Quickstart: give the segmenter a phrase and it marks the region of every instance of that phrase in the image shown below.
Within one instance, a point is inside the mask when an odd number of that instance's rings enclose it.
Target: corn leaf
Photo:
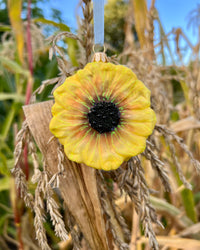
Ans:
[[[197,222],[197,216],[195,208],[193,192],[192,191],[185,188],[181,191],[181,197],[184,207],[186,214],[189,219],[194,222]],[[179,175],[178,175],[176,167],[173,162],[170,162],[170,163],[172,170],[174,176],[178,185],[179,186],[183,185],[182,181],[180,179]],[[166,144],[166,143],[162,138],[161,142],[163,145],[168,156],[170,157],[171,153],[169,152],[169,148]]]
[[[77,52],[77,41],[71,38],[67,38],[65,39],[68,45],[68,47],[67,51],[73,66],[78,66],[78,62],[76,58]]]
[[[189,96],[189,88],[185,81],[181,80],[180,83],[181,86],[183,91],[187,106],[189,107],[191,113],[192,111],[192,106]]]
[[[200,248],[200,241],[198,240],[187,238],[182,238],[178,236],[158,236],[156,237],[159,244],[160,245],[165,246],[165,249],[170,249],[168,248],[187,250],[191,249],[192,250],[199,250]],[[148,239],[146,237],[142,236],[137,242],[137,246],[138,245],[142,243],[148,243]]]
[[[4,25],[0,24],[0,31],[3,32],[7,31],[11,31],[11,27],[8,25]]]
[[[10,176],[10,171],[8,169],[7,163],[7,159],[4,154],[0,152],[0,174],[8,176]]]
[[[141,48],[144,48],[146,44],[145,33],[145,32],[147,25],[148,20],[147,17],[147,7],[146,0],[133,0],[134,16],[135,22],[135,26],[138,36]]]
[[[184,207],[187,217],[191,219],[193,222],[197,222],[197,215],[195,209],[194,199],[193,192],[191,190],[184,188],[181,192],[181,197]],[[174,175],[179,186],[183,185],[180,179],[176,170],[176,168],[173,163],[171,163],[172,169],[172,170],[174,173]]]
[[[14,32],[17,44],[17,48],[19,60],[22,63],[20,64],[24,64],[24,58],[23,54],[24,46],[24,40],[23,25],[21,17],[22,7],[22,0],[8,0],[8,12],[11,24],[12,27]]]
[[[70,31],[70,28],[66,25],[62,23],[58,23],[54,21],[43,18],[37,18],[33,20],[36,24],[37,23],[39,22],[44,24],[51,25],[58,28],[62,31]]]
[[[192,221],[196,223],[197,221],[197,215],[195,209],[194,199],[193,192],[191,190],[185,189],[181,192],[181,194],[183,203],[184,203],[185,210],[187,215]]]
[[[68,47],[67,51],[73,66],[78,66],[78,63],[76,58],[77,50],[76,51],[77,45],[77,41],[73,39],[69,38],[65,38],[64,41],[67,43]],[[37,18],[33,20],[33,21],[37,23],[38,22],[45,24],[54,26],[54,27],[58,28],[62,31],[70,31],[70,28],[66,25],[62,23],[58,23],[54,21],[43,18]]]
[[[4,142],[5,141],[7,137],[13,122],[14,116],[15,118],[16,113],[19,108],[17,103],[13,103],[11,106],[9,111],[6,117],[2,126],[1,134],[1,138]]]
[[[0,101],[11,100],[15,100],[16,102],[20,102],[24,103],[25,99],[25,96],[17,94],[18,93],[0,93]]]
[[[181,214],[181,210],[177,208],[171,204],[164,200],[151,196],[150,199],[151,202],[156,209],[156,210],[161,211],[167,212],[167,213],[176,218],[178,218],[179,221],[181,225],[185,228],[189,227],[189,226],[193,225],[193,221],[188,217],[184,215],[179,218],[177,217]]]
[[[21,74],[27,77],[29,77],[29,73],[30,74],[28,70],[26,70],[16,62],[12,60],[10,60],[10,59],[3,56],[0,56],[0,61],[5,68],[9,71],[15,74]]]
[[[9,190],[10,188],[10,178],[6,176],[5,176],[1,178],[0,181],[0,192],[4,190]]]

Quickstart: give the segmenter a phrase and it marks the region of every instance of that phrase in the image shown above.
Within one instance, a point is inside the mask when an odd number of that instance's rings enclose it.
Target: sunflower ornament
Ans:
[[[121,65],[116,65],[109,63],[104,53],[96,53],[93,58],[93,62],[87,64],[84,69],[80,70],[74,75],[66,79],[65,82],[54,91],[55,102],[52,108],[52,113],[53,117],[50,123],[50,130],[59,140],[64,147],[65,154],[71,160],[76,162],[85,164],[96,169],[111,170],[117,169],[123,162],[144,151],[147,137],[152,133],[156,122],[156,117],[155,113],[150,107],[150,91],[136,76],[131,69]]]

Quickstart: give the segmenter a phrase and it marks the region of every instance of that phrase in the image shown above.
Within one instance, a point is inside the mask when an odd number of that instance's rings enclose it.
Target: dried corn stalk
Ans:
[[[82,249],[97,249],[101,250],[114,249],[129,249],[131,234],[119,209],[116,205],[116,192],[113,186],[117,185],[117,190],[129,197],[142,223],[144,233],[149,239],[150,244],[153,249],[160,249],[155,235],[153,223],[161,225],[151,204],[149,195],[150,191],[146,183],[144,170],[139,156],[133,158],[114,171],[106,172],[93,169],[81,164],[69,161],[64,154],[62,147],[49,131],[49,124],[51,117],[51,107],[54,101],[42,102],[23,107],[26,119],[18,134],[15,152],[15,166],[13,171],[20,194],[24,198],[25,202],[35,213],[35,218],[34,222],[37,238],[42,249],[50,249],[43,224],[47,210],[50,216],[56,235],[69,242],[71,237],[75,248]],[[130,51],[120,55],[121,59],[128,58],[126,63],[148,86],[152,91],[152,106],[158,114],[158,121],[168,125],[170,109],[170,91],[167,91],[162,69],[145,58],[141,51],[137,52]],[[171,190],[168,175],[168,165],[160,159],[159,139],[162,135],[169,148],[173,162],[182,181],[190,189],[190,184],[183,175],[179,161],[176,156],[176,148],[173,143],[176,142],[189,157],[198,172],[200,165],[194,158],[186,146],[178,136],[164,126],[157,125],[154,134],[148,139],[146,149],[142,155],[148,161],[159,177],[167,192]],[[82,25],[85,33],[78,36],[65,32],[49,39],[53,46],[50,52],[50,58],[56,53],[59,68],[61,72],[59,77],[45,81],[32,97],[32,102],[36,101],[36,94],[41,93],[49,84],[55,84],[55,88],[77,69],[71,68],[69,63],[55,43],[65,36],[78,41],[80,51],[79,64],[81,69],[90,58],[92,34],[91,29],[91,1],[83,1],[84,21]],[[37,184],[34,195],[30,194],[24,173],[19,166],[22,158],[23,148],[27,140],[29,147],[29,153],[32,157],[34,170],[32,182]],[[59,209],[62,204],[55,197],[55,193],[63,199],[67,220],[63,219]],[[43,165],[38,161],[36,143],[43,156]],[[118,63],[113,56],[110,61]],[[108,180],[112,180],[112,188],[108,181]],[[81,54],[85,55],[84,63]]]

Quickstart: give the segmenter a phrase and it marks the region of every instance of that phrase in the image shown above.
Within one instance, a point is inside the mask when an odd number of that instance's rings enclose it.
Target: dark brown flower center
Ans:
[[[99,102],[95,102],[93,106],[91,107],[89,112],[88,115],[89,123],[91,127],[100,133],[104,133],[113,131],[118,125],[120,121],[120,112],[117,106],[113,103],[111,102],[101,101]]]

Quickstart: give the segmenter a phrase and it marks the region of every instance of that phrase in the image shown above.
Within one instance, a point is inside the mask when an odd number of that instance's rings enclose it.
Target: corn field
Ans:
[[[65,79],[72,76],[92,61],[94,40],[93,27],[93,7],[92,0],[80,0],[77,9],[77,19],[78,27],[75,31],[59,17],[59,13],[55,9],[51,19],[46,19],[36,0],[0,0],[0,72],[0,249],[42,250],[55,249],[108,250],[116,249],[145,250],[152,249],[173,250],[177,249],[200,250],[200,97],[200,4],[188,13],[188,27],[193,29],[197,38],[195,44],[181,28],[174,28],[166,35],[156,5],[156,0],[152,0],[149,7],[146,0],[108,0],[105,5],[105,45],[108,62],[117,65],[124,65],[133,71],[151,92],[151,108],[155,111],[157,120],[153,133],[148,137],[144,152],[126,161],[116,170],[108,171],[90,168],[82,163],[77,163],[69,160],[64,153],[63,147],[49,131],[49,125],[51,118],[51,108],[54,102],[53,93],[55,89],[64,83]]]

